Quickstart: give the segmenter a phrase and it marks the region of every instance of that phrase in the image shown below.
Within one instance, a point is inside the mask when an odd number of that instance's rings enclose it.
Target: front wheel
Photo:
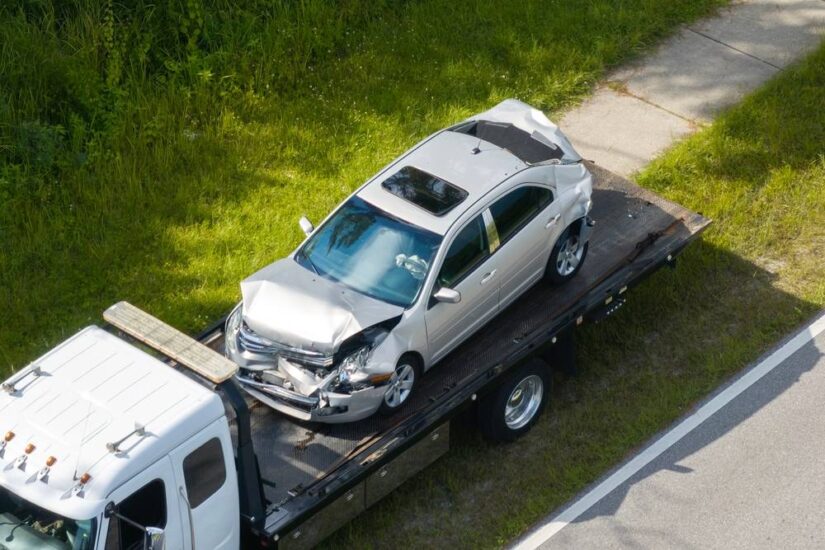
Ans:
[[[400,409],[404,404],[408,402],[416,386],[416,384],[421,374],[421,369],[419,363],[413,357],[408,355],[401,358],[389,382],[379,411],[384,414],[392,414]]]
[[[520,367],[495,391],[483,397],[479,405],[479,427],[484,437],[492,441],[503,442],[513,441],[528,431],[535,423],[548,402],[551,384],[550,369],[542,360],[534,358]]]
[[[554,284],[562,284],[572,279],[581,268],[587,255],[588,243],[583,241],[573,225],[564,231],[553,248],[545,270],[545,279]]]

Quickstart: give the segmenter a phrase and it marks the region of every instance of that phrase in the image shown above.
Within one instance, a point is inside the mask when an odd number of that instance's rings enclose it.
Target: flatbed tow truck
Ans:
[[[577,325],[601,320],[626,302],[628,290],[664,265],[673,265],[678,254],[707,227],[711,221],[591,164],[594,181],[592,217],[595,221],[588,260],[579,274],[561,289],[538,284],[425,375],[419,389],[402,411],[390,417],[378,415],[350,424],[309,424],[284,416],[242,393],[233,377],[238,367],[222,356],[223,319],[194,340],[127,303],[115,304],[103,315],[109,324],[85,329],[5,381],[0,399],[0,486],[17,505],[66,519],[60,524],[68,533],[61,547],[39,518],[26,537],[40,537],[43,548],[311,548],[449,450],[451,419],[470,406],[482,407],[504,382],[517,377],[524,364],[541,360],[568,371],[574,367],[574,330]],[[0,527],[0,536],[23,537],[23,532]],[[146,510],[161,511],[164,517],[146,517]]]

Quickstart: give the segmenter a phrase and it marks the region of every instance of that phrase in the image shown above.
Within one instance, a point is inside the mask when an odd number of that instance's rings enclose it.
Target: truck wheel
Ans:
[[[492,441],[505,442],[513,441],[528,431],[537,420],[548,402],[551,385],[550,369],[542,360],[535,358],[530,360],[520,367],[496,390],[481,399],[478,410],[480,431],[484,437]]]
[[[581,268],[587,255],[588,243],[582,243],[578,232],[573,224],[564,231],[554,246],[545,269],[545,279],[552,284],[562,284],[572,279]]]
[[[392,414],[399,410],[404,404],[408,402],[415,388],[417,382],[421,375],[422,370],[419,362],[413,355],[403,355],[399,361],[395,371],[387,386],[387,389],[379,411],[384,414]]]

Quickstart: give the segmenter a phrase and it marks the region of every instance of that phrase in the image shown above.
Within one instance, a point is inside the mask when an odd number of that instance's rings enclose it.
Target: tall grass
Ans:
[[[513,95],[552,112],[579,99],[608,66],[638,52],[679,23],[706,13],[724,0],[624,0],[495,2],[320,0],[11,0],[0,4],[0,312],[0,365],[17,366],[72,330],[99,319],[99,312],[115,299],[130,299],[189,331],[231,306],[240,278],[289,251],[300,237],[295,221],[302,212],[317,219],[377,168],[430,131]]]

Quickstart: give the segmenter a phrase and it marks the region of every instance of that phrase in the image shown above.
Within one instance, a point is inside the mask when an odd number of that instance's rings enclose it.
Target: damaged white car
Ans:
[[[243,300],[227,318],[225,351],[241,368],[238,378],[245,390],[262,402],[295,418],[332,423],[355,421],[379,411],[393,413],[410,400],[424,373],[540,279],[559,284],[573,277],[585,261],[589,233],[592,177],[567,139],[541,112],[517,100],[507,100],[490,110],[430,136],[399,157],[351,195],[316,229],[303,217],[300,223],[308,237],[291,255],[264,268],[241,283]]]

